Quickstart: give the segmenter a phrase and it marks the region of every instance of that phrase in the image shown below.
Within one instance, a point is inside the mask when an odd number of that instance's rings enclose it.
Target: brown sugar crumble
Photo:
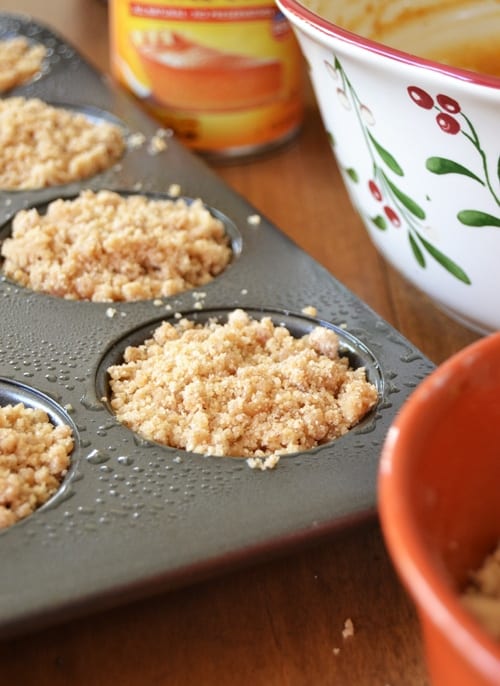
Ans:
[[[461,595],[461,601],[464,606],[482,625],[493,638],[500,641],[500,542],[497,547],[491,554],[487,556],[480,568],[471,575],[471,582]]]
[[[354,624],[351,618],[347,618],[344,623],[344,627],[342,631],[342,635],[344,639],[352,638],[353,637],[355,632],[354,628]]]
[[[33,43],[29,41],[23,36],[13,38],[0,41],[0,93],[3,93],[26,82],[40,71],[43,60],[47,52],[45,46],[39,43]]]
[[[41,409],[25,407],[22,403],[0,407],[0,529],[8,527],[29,515],[50,498],[58,489],[70,463],[70,454],[73,448],[73,439],[70,427],[65,425],[55,426],[51,423],[46,413]]]
[[[306,306],[301,310],[303,314],[313,317],[316,317],[318,313],[317,308],[314,306]]]
[[[112,166],[124,154],[125,140],[121,127],[105,121],[94,123],[81,113],[51,106],[36,98],[12,97],[0,100],[0,188],[6,190],[21,190],[41,188],[64,184],[90,177]]]
[[[280,454],[272,454],[265,457],[251,457],[246,460],[247,464],[250,468],[262,471],[266,471],[271,469],[275,469],[278,465],[280,458]]]
[[[222,222],[211,215],[199,199],[189,204],[183,199],[154,200],[140,195],[122,196],[114,192],[85,190],[74,200],[59,199],[49,204],[46,214],[40,214],[37,209],[22,210],[13,219],[12,236],[3,242],[1,253],[5,260],[3,267],[4,274],[15,282],[32,289],[68,299],[100,302],[141,300],[173,295],[185,290],[208,283],[226,267],[232,255],[231,247]]]
[[[207,455],[253,458],[303,451],[332,440],[344,434],[374,406],[377,400],[377,389],[367,381],[364,368],[351,369],[347,358],[339,356],[339,341],[334,331],[319,326],[301,338],[296,338],[284,327],[274,325],[270,317],[254,320],[240,308],[230,313],[225,324],[212,320],[203,325],[184,318],[173,324],[164,321],[143,344],[125,349],[123,363],[108,368],[111,392],[110,404],[119,421],[143,437],[165,445]]]

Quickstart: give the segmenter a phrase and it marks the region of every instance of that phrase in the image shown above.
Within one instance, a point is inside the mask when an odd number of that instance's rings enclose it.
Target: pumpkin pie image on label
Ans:
[[[130,91],[144,109],[189,147],[213,158],[253,155],[285,143],[298,131],[303,117],[303,89],[304,65],[301,51],[290,24],[272,0],[178,0],[173,4],[160,0],[114,0],[110,5],[109,19],[111,44],[110,61],[113,77]]]
[[[279,59],[253,57],[217,49],[195,41],[180,33],[181,32],[159,31],[135,31],[130,35],[150,84],[152,97],[160,103],[174,109],[196,111],[216,112],[241,110],[265,105],[280,97],[283,82],[282,65]]]

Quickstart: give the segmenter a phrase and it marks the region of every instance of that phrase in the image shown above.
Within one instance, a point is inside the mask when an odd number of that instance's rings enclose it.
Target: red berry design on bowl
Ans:
[[[406,232],[410,249],[420,268],[426,269],[428,257],[432,259],[450,274],[468,286],[472,282],[463,269],[448,256],[441,252],[431,241],[429,236],[424,236],[426,216],[426,209],[407,193],[401,184],[405,176],[404,169],[396,158],[378,137],[375,112],[359,96],[338,58],[334,55],[332,64],[325,62],[328,73],[334,71],[339,83],[336,93],[340,106],[354,111],[358,124],[362,128],[372,166],[366,178],[365,193],[367,187],[372,197],[379,205],[380,211],[365,217],[369,222],[368,226],[385,233],[391,225],[399,231],[403,228]],[[417,106],[432,113],[432,117],[445,132],[452,133],[462,133],[481,153],[479,139],[470,121],[462,112],[459,103],[445,94],[433,95],[419,86],[411,85],[406,88],[408,95]],[[468,175],[482,182],[477,176],[461,165],[447,158],[433,157],[427,159],[427,169],[437,174],[459,173]],[[484,225],[492,220],[483,214],[468,210],[459,220],[474,226]],[[346,183],[359,184],[360,176],[353,167],[344,166]],[[491,185],[485,168],[487,186],[491,191]],[[500,227],[500,216],[497,220]]]
[[[382,199],[382,194],[379,188],[376,183],[372,180],[370,180],[368,185],[371,193],[375,200],[379,201],[379,203]]]
[[[425,109],[431,109],[434,105],[434,101],[432,97],[428,92],[421,88],[416,86],[409,86],[407,90],[410,97],[415,103],[417,105]]]
[[[487,161],[486,151],[482,148],[480,138],[471,120],[462,112],[462,108],[459,102],[448,95],[441,93],[436,95],[436,103],[434,106],[432,98],[427,92],[416,86],[408,86],[407,91],[416,104],[427,109],[437,109],[436,122],[442,131],[451,135],[456,135],[460,133],[472,144],[481,157],[482,167],[482,177],[475,172],[454,160],[447,157],[433,156],[428,157],[426,161],[426,168],[436,175],[456,174],[468,177],[482,184],[489,192],[496,204],[500,207],[500,197],[493,181]],[[481,210],[473,210],[468,209],[458,212],[457,219],[466,226],[491,226],[500,227],[500,217]],[[446,268],[465,283],[470,284],[470,278],[456,265],[450,266],[448,257]],[[500,180],[500,159],[497,163],[497,175]],[[434,248],[433,257],[437,254]],[[417,253],[416,258],[421,262]]]
[[[441,129],[445,132],[453,135],[457,134],[460,130],[460,123],[453,117],[450,114],[441,112],[437,115],[436,120]]]
[[[461,108],[458,102],[454,99],[446,95],[442,94],[438,94],[436,98],[439,105],[447,112],[452,114],[456,114],[460,112]]]
[[[401,225],[401,221],[398,215],[392,208],[388,206],[384,206],[384,212],[386,216],[392,224],[396,227],[400,227]]]

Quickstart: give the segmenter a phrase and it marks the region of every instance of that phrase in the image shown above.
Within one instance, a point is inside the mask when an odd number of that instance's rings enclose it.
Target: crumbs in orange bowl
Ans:
[[[12,97],[0,100],[0,190],[21,190],[41,188],[64,184],[87,178],[111,167],[122,155],[125,149],[125,138],[120,126],[106,121],[94,122],[81,113],[50,105],[37,98]]]
[[[226,267],[232,256],[232,250],[222,222],[211,214],[199,199],[189,203],[182,199],[150,199],[141,195],[123,196],[114,192],[84,190],[73,200],[57,200],[49,204],[46,214],[40,214],[37,209],[21,211],[13,218],[12,237],[3,242],[1,253],[5,260],[3,267],[4,274],[16,282],[32,289],[68,299],[89,300],[97,302],[141,300],[173,295],[185,290],[208,283]]]
[[[0,407],[0,529],[6,528],[29,515],[50,498],[58,490],[70,464],[70,454],[73,448],[72,430],[67,425],[54,426],[45,412],[41,409],[25,407],[22,403]]]
[[[34,76],[40,71],[43,60],[47,52],[46,47],[39,43],[32,43],[22,36],[17,37],[0,41],[0,93],[3,93],[10,89],[20,85]]]
[[[255,459],[306,450],[328,442],[344,434],[377,403],[377,389],[367,380],[364,368],[351,369],[347,358],[339,355],[339,339],[334,331],[320,325],[301,338],[295,338],[286,327],[274,325],[270,317],[254,320],[244,311],[237,309],[230,313],[226,323],[218,323],[214,318],[203,325],[184,318],[173,324],[164,321],[142,345],[126,348],[123,363],[108,368],[111,393],[110,404],[119,421],[145,438],[169,446],[207,455],[241,457]]]
[[[462,594],[461,599],[464,606],[478,621],[493,638],[500,641],[500,543],[491,554],[487,556],[480,568],[471,574],[471,581]]]

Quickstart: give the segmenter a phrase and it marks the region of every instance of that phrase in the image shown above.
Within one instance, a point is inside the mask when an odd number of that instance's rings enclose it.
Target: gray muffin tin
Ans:
[[[10,636],[149,594],[189,583],[249,561],[255,561],[319,538],[375,513],[377,468],[381,447],[389,425],[407,396],[434,367],[416,348],[264,218],[256,227],[247,221],[257,210],[225,185],[201,160],[170,137],[166,151],[152,156],[147,145],[159,127],[129,97],[91,67],[66,41],[27,16],[0,13],[0,38],[21,34],[45,44],[50,49],[41,76],[3,96],[23,95],[87,111],[91,116],[117,118],[129,133],[143,132],[147,140],[144,146],[128,150],[118,166],[85,182],[31,192],[0,192],[0,240],[9,235],[9,219],[17,210],[76,195],[83,188],[164,193],[176,182],[186,198],[199,198],[225,218],[235,254],[232,264],[208,286],[157,302],[114,303],[115,317],[108,316],[109,303],[74,302],[32,292],[4,279],[0,280],[0,403],[18,402],[44,408],[55,423],[66,422],[73,428],[75,439],[72,466],[59,492],[33,515],[0,533],[0,637]],[[265,313],[300,335],[319,323],[336,329],[353,364],[365,364],[369,378],[377,385],[380,397],[377,408],[346,436],[312,451],[283,457],[275,471],[252,470],[243,460],[202,456],[164,447],[141,439],[117,422],[101,397],[107,393],[106,367],[119,359],[125,344],[141,342],[164,319],[180,313],[203,320],[214,313],[221,317],[238,306],[258,317]],[[316,306],[317,319],[302,314],[303,307]]]

